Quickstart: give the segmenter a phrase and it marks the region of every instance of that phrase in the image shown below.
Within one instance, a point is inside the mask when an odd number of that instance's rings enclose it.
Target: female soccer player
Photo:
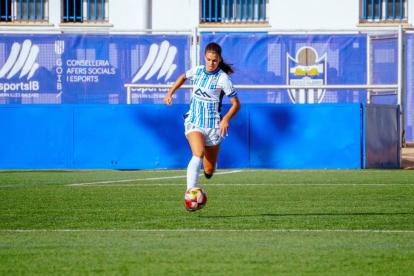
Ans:
[[[213,42],[206,46],[204,56],[206,65],[195,67],[178,77],[174,84],[165,97],[164,102],[171,107],[172,97],[173,93],[188,79],[193,80],[193,92],[189,111],[183,116],[185,120],[185,133],[192,151],[192,158],[188,164],[187,173],[187,190],[197,186],[199,173],[202,163],[204,167],[204,174],[207,179],[211,178],[216,169],[217,161],[221,140],[224,140],[224,135],[228,136],[229,120],[240,110],[240,103],[231,81],[228,75],[235,73],[230,64],[225,63],[221,54],[222,50],[219,44]],[[227,95],[230,99],[232,106],[226,115],[223,118],[220,113],[223,95]],[[187,211],[194,211],[192,210],[187,207]]]

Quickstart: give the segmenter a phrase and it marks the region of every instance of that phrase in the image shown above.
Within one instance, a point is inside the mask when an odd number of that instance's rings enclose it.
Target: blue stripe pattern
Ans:
[[[206,71],[204,65],[187,71],[185,76],[189,79],[193,80],[193,92],[191,100],[190,109],[186,118],[186,122],[202,128],[217,128],[220,121],[220,110],[222,99],[225,94],[224,90],[228,93],[230,97],[236,97],[237,95],[233,90],[230,78],[220,69],[214,72],[210,73]]]
[[[235,91],[228,96],[229,98],[233,98],[237,97],[237,93]]]
[[[203,87],[205,87],[206,81],[209,79],[207,78],[209,77],[205,76],[204,75],[203,80],[200,86]]]
[[[192,112],[191,116],[191,120],[190,123],[194,124],[196,116],[195,115],[195,100],[194,98],[192,104],[191,108]]]
[[[219,72],[221,71],[217,72],[214,76],[213,80],[210,82],[210,86],[209,89],[215,89],[217,84],[219,75],[220,75]]]
[[[212,128],[214,127],[214,103],[210,103],[209,106],[210,104],[209,108],[210,112],[209,121],[209,127]]]
[[[201,67],[197,72],[196,76],[197,74],[197,76],[194,81],[194,84],[198,84],[197,83],[202,72],[203,71]]]
[[[204,108],[201,101],[200,103],[199,101],[200,111],[200,118],[199,125],[197,126],[202,127],[203,127],[204,123],[203,125],[204,121]]]

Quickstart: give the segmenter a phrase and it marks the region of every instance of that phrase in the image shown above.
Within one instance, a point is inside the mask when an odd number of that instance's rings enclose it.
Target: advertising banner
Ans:
[[[110,103],[114,104],[127,102],[125,84],[137,83],[154,84],[172,84],[178,76],[190,68],[190,37],[183,35],[178,36],[154,35],[52,35],[2,35],[0,39],[0,103]],[[166,93],[165,89],[132,89],[133,103],[161,103]],[[189,93],[176,94],[177,102],[184,102]]]
[[[224,33],[218,33],[212,34],[206,33],[201,35],[200,50],[200,61],[204,63],[204,50],[206,45],[211,42],[218,42],[222,47],[224,60],[234,66],[236,73],[230,77],[235,84],[244,84],[248,85],[261,84],[299,85],[308,86],[316,85],[359,84],[366,84],[367,56],[367,35],[288,35]],[[319,89],[291,89],[267,91],[262,90],[246,91],[237,91],[242,103],[319,103],[366,102],[366,92],[362,90],[341,90],[336,91]]]

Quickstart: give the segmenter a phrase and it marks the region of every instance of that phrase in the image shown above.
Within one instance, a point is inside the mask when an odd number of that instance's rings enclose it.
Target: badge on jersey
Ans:
[[[194,129],[195,127],[195,125],[189,123],[188,125],[187,123],[187,131],[191,130],[189,129]]]

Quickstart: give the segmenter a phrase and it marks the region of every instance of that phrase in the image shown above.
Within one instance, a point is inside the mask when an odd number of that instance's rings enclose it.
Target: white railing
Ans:
[[[380,93],[385,92],[398,91],[398,85],[322,85],[308,86],[286,85],[234,85],[235,90],[278,90],[301,89],[319,89],[342,90],[352,90],[363,89],[367,90],[368,95],[367,98],[368,100],[372,96],[378,96],[397,95],[397,93]],[[172,85],[153,84],[125,84],[124,87],[127,88],[127,104],[132,104],[132,88],[143,89],[168,89],[172,87]],[[180,89],[193,89],[193,85],[188,84],[180,86]]]

